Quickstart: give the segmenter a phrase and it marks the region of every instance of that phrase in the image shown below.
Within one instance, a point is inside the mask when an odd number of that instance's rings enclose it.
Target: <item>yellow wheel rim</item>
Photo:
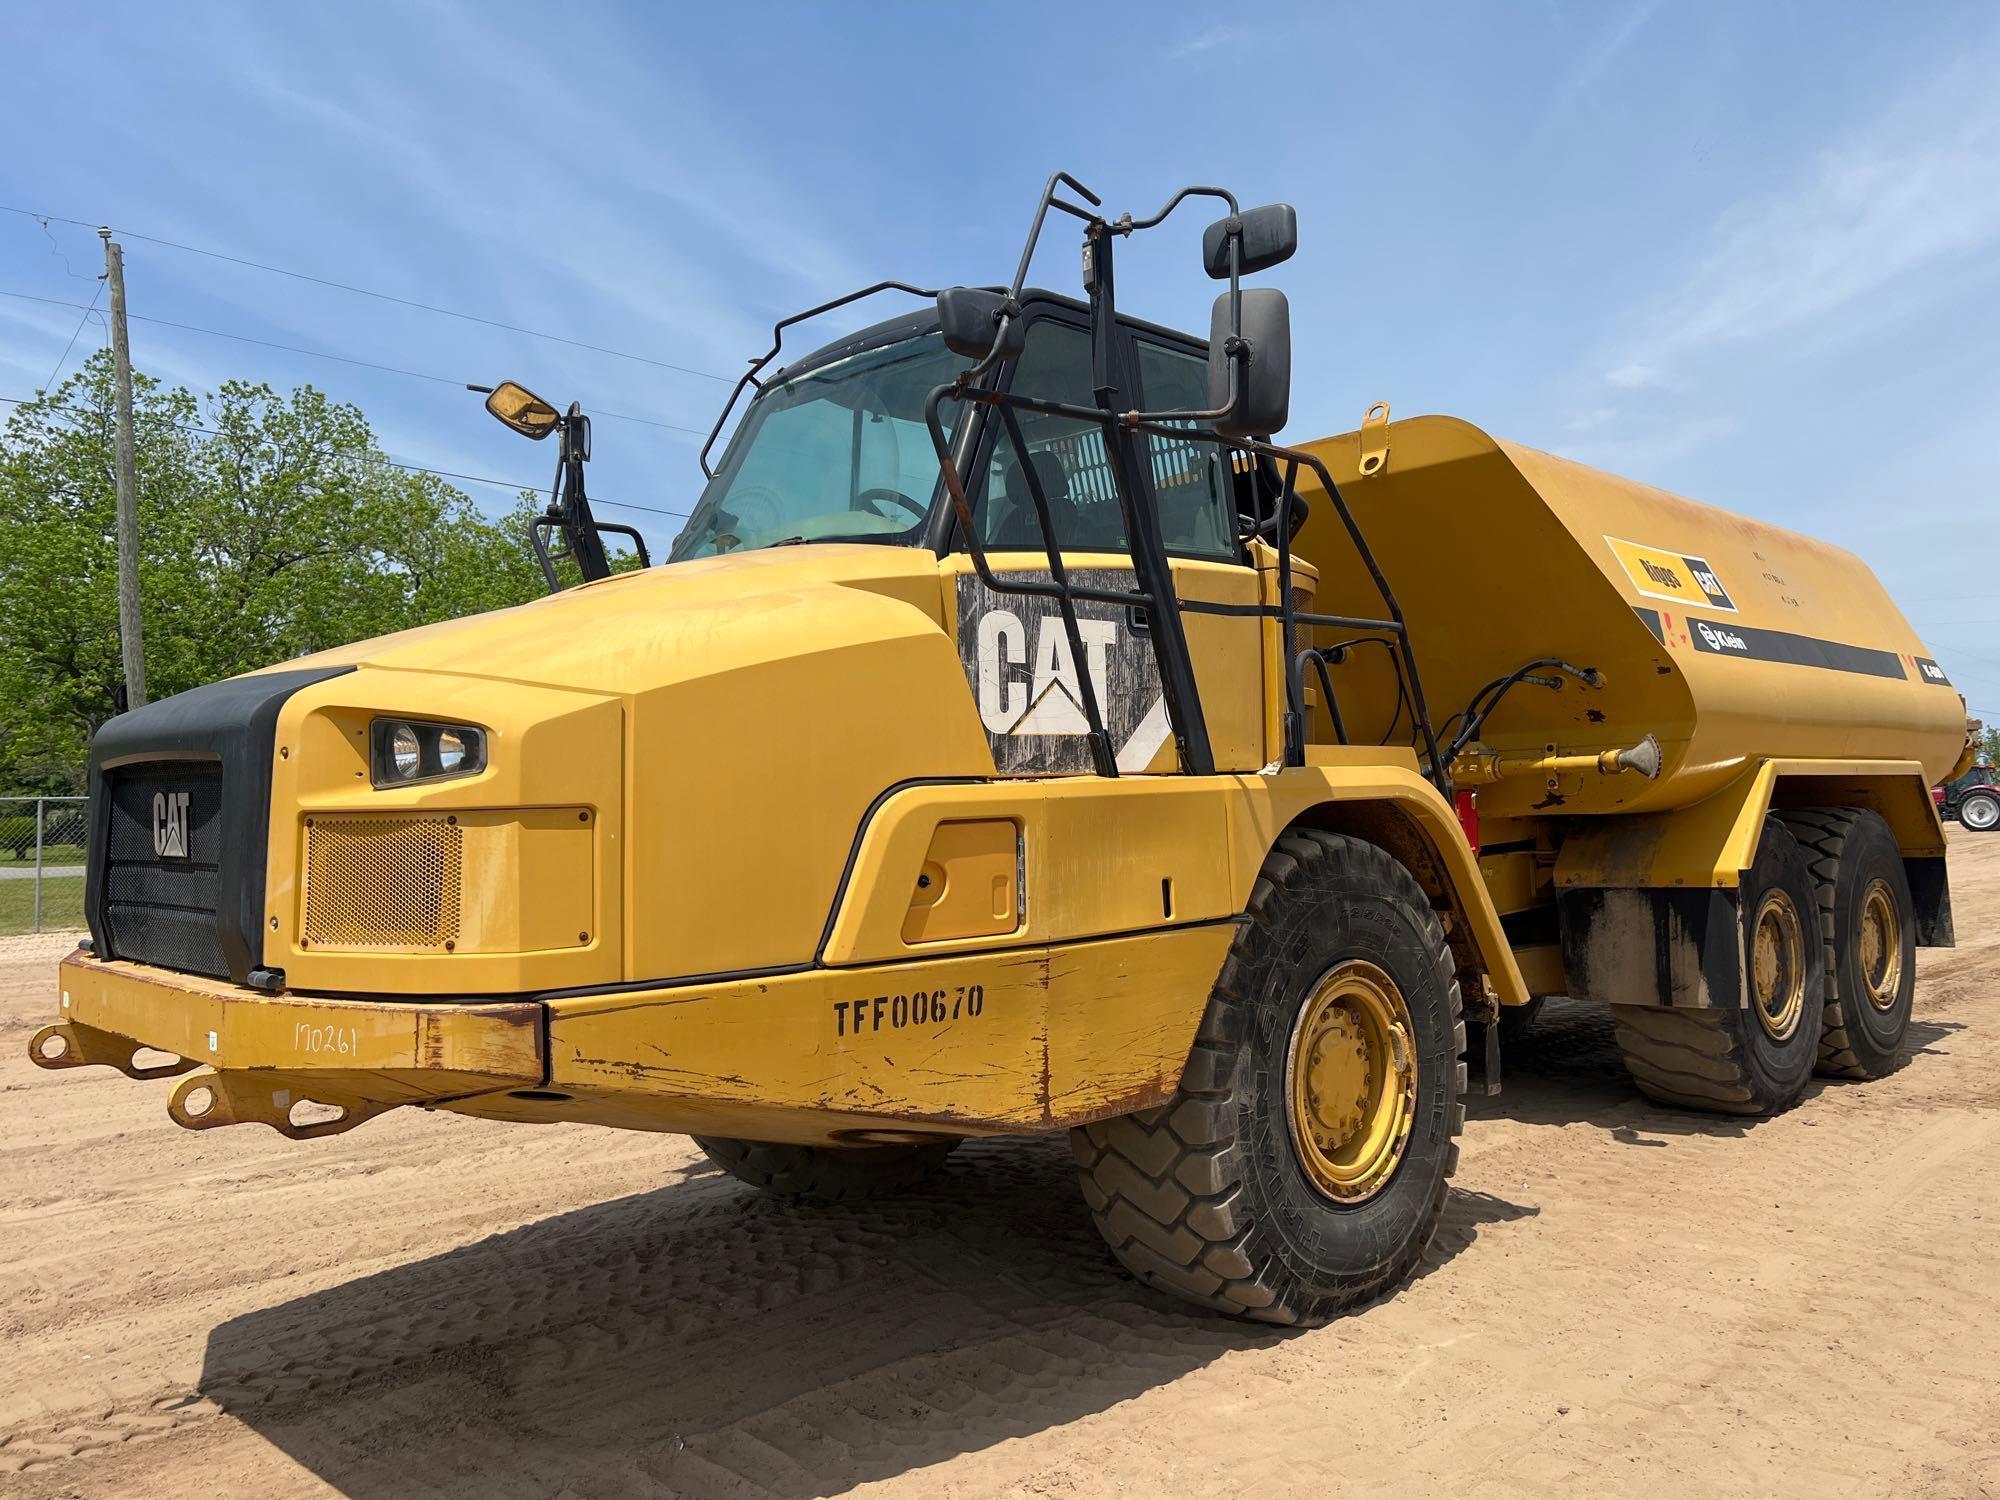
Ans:
[[[1896,1003],[1901,986],[1903,960],[1902,949],[1902,926],[1897,903],[1886,881],[1878,878],[1870,883],[1863,896],[1859,926],[1859,969],[1871,1004],[1877,1011],[1888,1012]]]
[[[1752,995],[1760,1023],[1771,1038],[1780,1042],[1789,1040],[1797,1030],[1805,1005],[1806,966],[1803,928],[1796,908],[1786,891],[1775,889],[1765,893],[1757,909],[1752,947]]]
[[[1288,1120],[1297,1157],[1317,1191],[1343,1206],[1364,1202],[1382,1189],[1402,1161],[1415,1117],[1417,1089],[1414,1030],[1409,1011],[1394,981],[1378,965],[1351,959],[1329,971],[1305,1002],[1294,1025],[1287,1058]]]

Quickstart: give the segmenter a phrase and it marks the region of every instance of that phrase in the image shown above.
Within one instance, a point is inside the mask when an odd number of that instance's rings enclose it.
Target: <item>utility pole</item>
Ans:
[[[115,416],[116,526],[120,639],[128,708],[137,709],[148,702],[142,639],[132,385],[122,264],[122,248],[112,240],[110,227],[101,227],[110,297],[110,313],[115,372]]]

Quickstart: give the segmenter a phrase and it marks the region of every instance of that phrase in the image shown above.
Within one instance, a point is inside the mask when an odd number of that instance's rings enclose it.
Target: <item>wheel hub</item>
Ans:
[[[1766,892],[1759,903],[1753,929],[1752,956],[1752,996],[1760,1024],[1773,1041],[1788,1041],[1796,1031],[1804,1010],[1806,969],[1803,928],[1796,907],[1785,890],[1774,889]]]
[[[1878,878],[1870,883],[1863,897],[1859,930],[1859,968],[1870,1003],[1877,1011],[1888,1012],[1896,1003],[1901,986],[1903,956],[1901,919],[1896,901],[1886,882]]]
[[[1384,1187],[1402,1159],[1415,1116],[1417,1082],[1412,1021],[1399,989],[1385,971],[1363,960],[1349,960],[1330,971],[1307,998],[1294,1025],[1287,1061],[1287,1113],[1296,1153],[1310,1183],[1325,1196],[1343,1205],[1363,1202]]]

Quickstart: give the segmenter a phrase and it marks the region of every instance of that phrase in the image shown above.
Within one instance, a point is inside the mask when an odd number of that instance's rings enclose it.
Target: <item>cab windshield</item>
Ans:
[[[873,541],[910,546],[920,540],[939,479],[939,463],[922,411],[931,389],[950,381],[965,362],[949,353],[938,334],[930,334],[853,355],[770,384],[753,402],[670,555],[674,561],[802,541]],[[961,403],[948,403],[940,413],[949,433]]]

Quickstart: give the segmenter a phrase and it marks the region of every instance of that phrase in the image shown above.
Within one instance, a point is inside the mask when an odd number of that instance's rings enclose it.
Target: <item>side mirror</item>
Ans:
[[[1000,322],[1010,311],[1010,299],[1001,292],[980,288],[952,287],[938,293],[937,302],[942,339],[953,354],[982,361],[992,352]],[[1005,339],[997,357],[1004,360],[1017,357],[1024,348],[1026,328],[1018,309],[1012,309],[1013,314],[1007,321]]]
[[[488,412],[511,429],[534,440],[541,440],[557,429],[562,418],[555,407],[518,384],[509,381],[501,384],[488,394],[485,405]]]
[[[1298,243],[1296,212],[1290,204],[1275,204],[1244,211],[1209,225],[1203,235],[1203,256],[1205,271],[1212,279],[1227,280],[1230,274],[1229,230],[1232,224],[1239,225],[1242,242],[1239,272],[1246,275],[1283,263],[1295,253]]]
[[[1209,352],[1209,409],[1230,408],[1212,424],[1220,435],[1233,438],[1266,437],[1279,432],[1288,421],[1291,372],[1289,304],[1284,292],[1269,288],[1241,289],[1241,339],[1247,359],[1232,359],[1231,297],[1226,291],[1216,299],[1212,313]],[[1237,367],[1235,398],[1231,404],[1232,364]]]

